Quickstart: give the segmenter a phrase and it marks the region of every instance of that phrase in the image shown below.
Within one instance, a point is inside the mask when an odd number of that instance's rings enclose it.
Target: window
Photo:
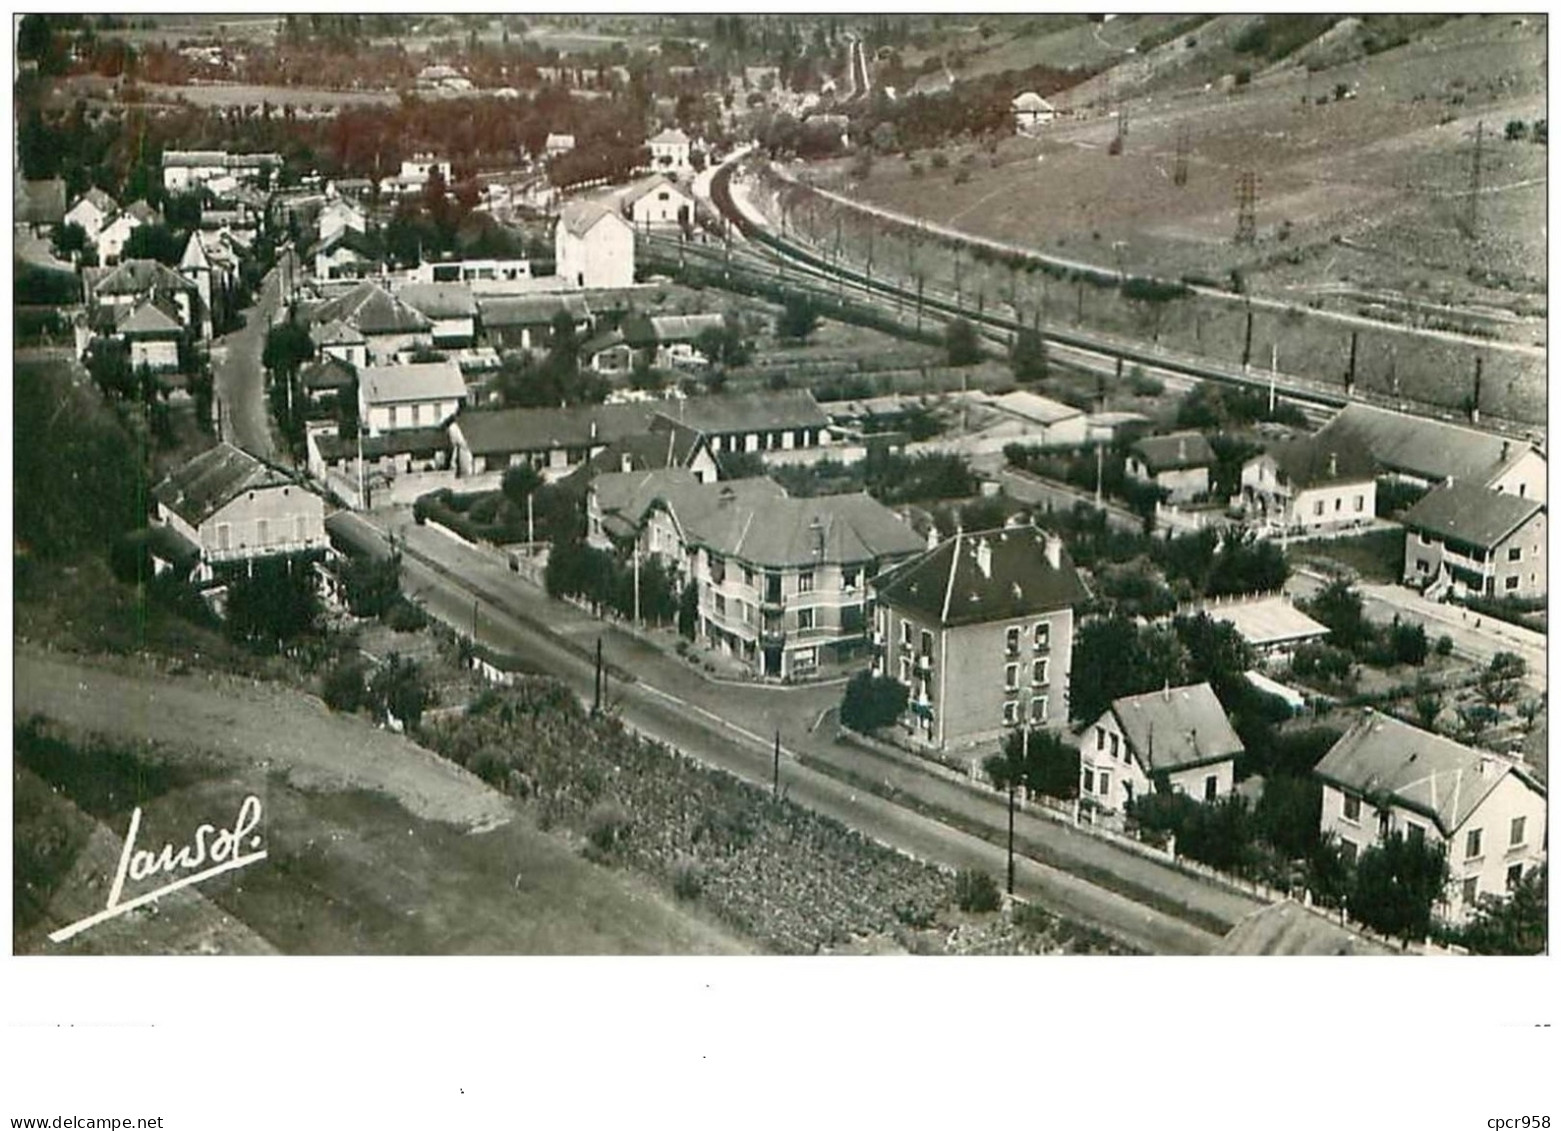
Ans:
[[[257,520],[257,545],[264,546],[269,544],[269,520],[262,518]]]
[[[1125,779],[1122,782],[1124,794],[1124,803],[1129,805],[1133,801],[1134,789],[1132,781]]]
[[[1110,784],[1111,778],[1108,772],[1102,771],[1099,775],[1099,795],[1109,797],[1110,793]]]
[[[1471,877],[1463,880],[1462,891],[1462,900],[1465,906],[1472,906],[1477,902],[1478,894],[1478,877]]]
[[[1017,701],[1008,701],[1004,703],[1003,712],[1003,720],[1005,725],[1012,726],[1018,722],[1018,706]]]
[[[932,635],[930,631],[926,630],[922,630],[920,634],[920,655],[930,658],[932,650]]]
[[[1342,497],[1336,497],[1334,500],[1334,510],[1336,513],[1342,510]]]
[[[1518,588],[1520,583],[1520,575],[1510,575],[1504,579],[1504,587],[1509,590]]]
[[[304,515],[296,515],[294,521],[294,540],[298,542],[303,542],[306,538],[306,521]]]
[[[746,586],[753,587],[755,579],[754,572],[751,567],[743,566],[743,581]]]
[[[219,550],[225,551],[231,549],[231,528],[229,524],[219,524],[217,527],[217,538]]]
[[[800,572],[798,579],[798,592],[803,593],[812,592],[814,589],[814,572],[810,570]]]
[[[1511,820],[1509,845],[1515,846],[1524,844],[1526,818],[1521,816]]]
[[[1405,834],[1407,842],[1417,847],[1422,846],[1425,838],[1425,827],[1414,822],[1405,822]]]
[[[1339,845],[1341,858],[1348,863],[1352,863],[1356,861],[1358,854],[1358,846],[1354,841],[1341,838]]]
[[[1521,862],[1508,867],[1506,874],[1506,889],[1509,893],[1514,890],[1522,880],[1523,868]]]
[[[721,616],[725,616],[726,612],[726,600],[724,596],[720,594],[714,594],[714,608],[716,613]]]
[[[909,685],[911,682],[911,661],[909,655],[902,653],[899,658],[900,682]]]
[[[1415,564],[1417,573],[1428,574],[1429,572],[1429,562],[1423,559],[1417,559]]]
[[[1205,801],[1212,801],[1217,799],[1218,795],[1218,779],[1217,775],[1210,775],[1205,777],[1203,795]]]
[[[1516,562],[1521,560],[1521,547],[1509,547],[1507,559],[1510,562]]]
[[[1365,499],[1363,495],[1357,495],[1354,499],[1354,510],[1359,513],[1364,511],[1364,507]]]
[[[1482,856],[1482,830],[1476,829],[1468,832],[1466,839],[1466,847],[1465,856],[1467,860]]]
[[[1119,736],[1113,732],[1110,736],[1110,756],[1115,759],[1119,757]]]
[[[1005,665],[1005,689],[1011,691],[1016,690],[1018,685],[1018,665],[1013,663]]]
[[[1049,650],[1049,631],[1050,627],[1048,622],[1041,622],[1034,625],[1034,648],[1038,651],[1044,651]]]
[[[811,609],[800,609],[797,614],[798,618],[798,629],[804,631],[814,629],[815,610]]]
[[[855,590],[859,586],[860,580],[860,568],[848,568],[843,570],[842,579],[843,588],[847,591]]]
[[[1314,504],[1314,516],[1322,516],[1324,513],[1324,500],[1317,500]]]
[[[1045,659],[1036,659],[1032,665],[1032,685],[1037,686],[1045,686],[1048,682],[1048,674],[1049,661]]]
[[[422,423],[423,405],[419,403],[413,405],[411,409],[412,415],[412,424],[419,427]]]
[[[398,413],[397,406],[391,405],[388,410],[388,427],[394,429],[397,425],[397,415]]]
[[[1105,746],[1105,733],[1102,727],[1097,727],[1095,730],[1097,740],[1096,745],[1096,750],[1103,750]]]
[[[1360,798],[1346,794],[1343,801],[1343,816],[1345,820],[1358,823],[1360,816]]]
[[[1008,656],[1018,655],[1020,631],[1018,627],[1009,627],[1006,632],[1006,649]]]
[[[901,628],[902,626],[901,639],[902,645],[908,650],[911,646],[913,629],[910,621],[901,621]]]
[[[1042,724],[1046,722],[1048,715],[1048,697],[1043,695],[1032,698],[1031,703],[1031,724]]]
[[[1088,767],[1084,767],[1082,771],[1083,779],[1083,792],[1091,794],[1094,790],[1094,773],[1092,769]]]

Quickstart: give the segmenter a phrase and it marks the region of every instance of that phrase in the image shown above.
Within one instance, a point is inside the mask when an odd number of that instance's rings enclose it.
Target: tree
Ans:
[[[966,319],[956,318],[948,324],[945,334],[945,343],[949,365],[956,367],[965,367],[977,364],[981,359],[981,348],[975,327]]]
[[[66,223],[56,228],[53,238],[53,246],[56,256],[68,260],[72,255],[83,251],[87,246],[87,236],[83,227],[75,223]]]
[[[1010,353],[1010,366],[1016,380],[1022,384],[1044,381],[1048,375],[1048,361],[1045,340],[1039,330],[1021,327],[1017,332]]]
[[[1443,895],[1448,873],[1444,846],[1421,837],[1412,839],[1396,832],[1380,845],[1366,849],[1358,860],[1350,903],[1351,914],[1379,932],[1409,941],[1427,938],[1431,931],[1433,906]]]
[[[1503,651],[1495,654],[1486,670],[1478,677],[1477,690],[1482,699],[1492,707],[1499,708],[1513,701],[1517,696],[1527,672],[1526,662],[1516,654]]]
[[[1089,622],[1076,630],[1070,680],[1070,717],[1079,724],[1092,722],[1107,710],[1113,700],[1169,685],[1180,686],[1186,682],[1190,656],[1172,628],[1150,626],[1142,628],[1126,618],[1114,616]]]
[[[1548,941],[1548,864],[1526,871],[1519,883],[1502,898],[1487,895],[1482,897],[1474,917],[1457,936],[1457,942],[1474,954],[1491,955],[1529,955],[1546,953]]]
[[[395,653],[391,653],[384,664],[373,676],[369,684],[368,696],[377,713],[383,716],[393,716],[409,727],[416,727],[431,699],[431,694],[420,666],[414,661],[408,660]]]
[[[364,662],[359,659],[347,659],[336,664],[325,676],[322,689],[322,698],[332,710],[348,713],[356,713],[367,701],[367,690]]]
[[[819,320],[818,311],[810,300],[805,296],[793,295],[787,297],[782,312],[776,322],[776,335],[780,338],[797,342],[804,342],[817,327]]]
[[[172,229],[163,224],[142,224],[132,230],[124,245],[122,259],[154,259],[168,266],[177,265],[182,257],[183,243]]]
[[[905,710],[908,699],[908,690],[905,685],[892,678],[876,676],[864,671],[856,674],[847,683],[840,709],[840,720],[843,725],[853,730],[865,733],[893,724]]]
[[[505,471],[502,481],[502,491],[505,498],[518,507],[523,507],[535,491],[544,484],[539,472],[530,463],[522,463],[511,466]]]
[[[1423,677],[1417,680],[1412,706],[1416,721],[1421,728],[1430,731],[1434,730],[1436,722],[1442,712],[1444,704],[1443,695]]]
[[[267,333],[262,354],[262,365],[273,372],[291,376],[314,355],[314,345],[306,328],[298,322],[286,321],[271,328]]]
[[[685,584],[679,597],[677,615],[677,625],[679,634],[687,640],[695,640],[698,626],[698,594],[697,583],[691,581]]]
[[[303,560],[284,558],[258,561],[228,584],[227,625],[230,636],[263,653],[275,652],[284,645],[313,632],[321,611],[312,568]]]
[[[1078,796],[1080,761],[1078,750],[1066,744],[1058,733],[1052,731],[1030,729],[1028,743],[1025,739],[1025,730],[1013,730],[1006,736],[1001,751],[988,757],[982,765],[997,788],[1005,791],[1010,785],[1023,787],[1033,794],[1041,794],[1063,800],[1071,800]]]
[[[1389,643],[1394,663],[1419,666],[1424,663],[1429,653],[1429,642],[1423,625],[1419,623],[1402,622],[1396,614],[1389,632]]]
[[[345,601],[352,614],[359,617],[378,617],[384,614],[400,595],[399,576],[400,564],[397,558],[356,557],[349,560],[342,573],[342,581]]]
[[[962,869],[955,877],[955,901],[960,910],[969,913],[987,913],[997,910],[1001,903],[1001,897],[997,883],[988,873],[974,869]]]
[[[1264,782],[1263,792],[1254,812],[1259,836],[1290,859],[1307,859],[1317,846],[1321,811],[1322,792],[1320,783],[1313,777],[1282,774],[1268,777]]]
[[[1369,630],[1364,618],[1362,597],[1349,582],[1341,578],[1329,582],[1310,603],[1308,612],[1330,630],[1331,643],[1337,647],[1352,651],[1366,638]]]

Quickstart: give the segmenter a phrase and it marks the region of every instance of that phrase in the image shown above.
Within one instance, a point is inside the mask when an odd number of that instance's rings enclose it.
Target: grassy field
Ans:
[[[1360,579],[1369,582],[1396,584],[1402,579],[1405,544],[1405,536],[1401,529],[1373,531],[1356,537],[1312,541],[1293,546],[1290,552],[1293,560],[1298,563],[1341,566]]]

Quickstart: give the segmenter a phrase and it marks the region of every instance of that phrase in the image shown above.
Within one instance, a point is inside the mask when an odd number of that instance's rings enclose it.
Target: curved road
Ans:
[[[264,277],[257,303],[244,312],[246,321],[242,328],[214,342],[212,348],[215,393],[221,415],[222,438],[263,459],[273,460],[279,454],[271,433],[265,391],[265,373],[261,360],[266,334],[280,305],[280,277],[274,269]]]

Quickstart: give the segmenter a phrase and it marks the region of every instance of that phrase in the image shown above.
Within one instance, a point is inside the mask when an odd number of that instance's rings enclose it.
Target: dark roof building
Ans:
[[[296,485],[291,476],[225,441],[196,456],[166,478],[153,490],[154,499],[194,527],[198,527],[229,502],[245,492],[268,487]]]
[[[1543,503],[1536,499],[1491,491],[1474,483],[1457,482],[1433,489],[1416,503],[1402,518],[1406,528],[1432,535],[1449,542],[1489,550],[1493,549],[1545,508]]]
[[[1137,454],[1150,474],[1155,475],[1165,471],[1213,466],[1216,459],[1209,441],[1201,432],[1185,431],[1160,436],[1146,437],[1135,442],[1129,450]]]
[[[423,332],[432,328],[429,319],[391,294],[375,282],[366,280],[342,295],[325,303],[310,314],[310,322],[318,324],[338,320],[346,323],[365,335],[379,335]]]
[[[1301,438],[1278,444],[1271,451],[1279,474],[1284,482],[1298,489],[1375,479],[1379,469],[1375,458],[1359,438],[1346,432],[1326,439],[1318,436]]]
[[[1127,741],[1149,774],[1184,770],[1235,757],[1244,750],[1211,686],[1206,682],[1115,699],[1110,707]]]
[[[695,397],[678,401],[676,406],[658,409],[657,414],[711,437],[734,436],[762,432],[825,428],[830,419],[807,389],[742,395]]]
[[[1471,480],[1487,486],[1506,466],[1532,449],[1528,443],[1463,426],[1352,402],[1342,410],[1315,436],[1318,443],[1328,445],[1348,436],[1370,452],[1381,468],[1437,484],[1446,480]]]

